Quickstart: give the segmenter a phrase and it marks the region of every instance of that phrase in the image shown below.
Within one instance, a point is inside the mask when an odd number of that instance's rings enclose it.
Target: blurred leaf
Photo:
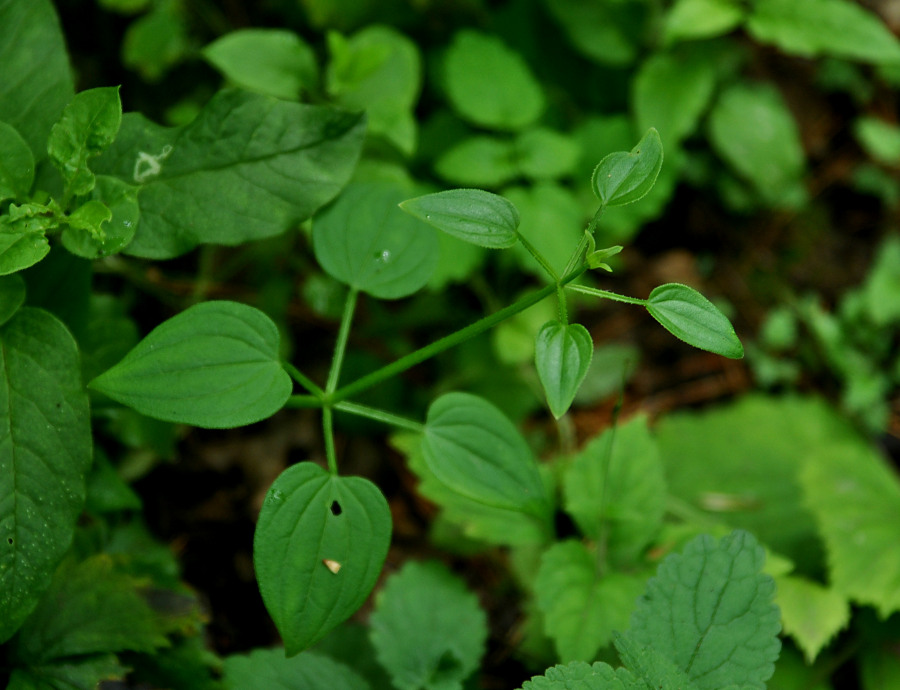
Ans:
[[[850,622],[850,608],[847,599],[837,591],[825,587],[816,582],[797,576],[783,575],[775,578],[777,589],[776,602],[781,612],[784,633],[792,636],[803,653],[808,664],[812,664],[821,651],[835,635]]]
[[[16,668],[12,670],[7,690],[79,690],[99,687],[102,681],[120,681],[124,679],[129,670],[113,654],[106,654],[73,659],[63,659],[50,663],[25,669]]]
[[[0,121],[0,202],[8,200],[23,200],[31,189],[34,180],[35,168],[34,156],[27,143],[13,126]]]
[[[553,319],[557,310],[554,296],[543,300],[499,324],[490,333],[491,343],[498,359],[503,362],[513,365],[518,365],[534,362],[535,354],[535,333],[549,320]]]
[[[26,297],[26,289],[24,281],[21,276],[15,274],[6,276],[0,276],[0,327],[11,319],[23,304]]]
[[[638,347],[626,344],[610,343],[601,345],[595,348],[587,374],[583,383],[576,395],[575,402],[582,405],[597,402],[622,389],[632,377],[640,364],[641,353]]]
[[[744,21],[745,9],[740,0],[676,0],[666,15],[664,33],[667,42],[710,38],[728,33],[739,26]]]
[[[854,121],[854,134],[867,154],[874,160],[883,164],[891,166],[900,166],[900,128],[897,124],[888,122],[879,118],[863,116]]]
[[[862,293],[868,314],[876,326],[885,327],[900,321],[900,235],[893,233],[885,238],[875,256],[874,263],[870,269],[862,289]]]
[[[513,142],[503,138],[483,135],[477,135],[463,139],[442,154],[434,163],[435,172],[444,179],[453,184],[470,185],[482,187],[496,188],[513,179],[518,175]]]
[[[190,50],[190,41],[180,5],[176,0],[157,0],[153,5],[151,11],[132,22],[126,30],[122,44],[122,63],[127,67],[138,72],[144,80],[152,83],[160,81],[167,72],[186,57]]]
[[[529,129],[519,134],[514,143],[515,156],[518,168],[524,176],[535,180],[554,179],[572,174],[580,153],[577,144],[569,137],[551,129],[540,127]]]
[[[621,66],[630,64],[637,56],[645,18],[645,8],[635,2],[619,2],[611,3],[604,0],[545,0],[546,7],[566,33],[574,48],[587,57],[602,64]]]

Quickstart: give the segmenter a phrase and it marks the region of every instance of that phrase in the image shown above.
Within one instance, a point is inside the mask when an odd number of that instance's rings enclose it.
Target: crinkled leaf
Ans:
[[[863,441],[850,445],[839,445],[821,452],[802,469],[801,478],[807,503],[815,516],[827,548],[831,587],[856,602],[873,606],[885,617],[900,610],[900,553],[896,548],[900,540],[900,482],[879,453]]]
[[[49,584],[54,569],[70,546],[77,518],[81,511],[85,493],[84,478],[91,462],[92,448],[88,399],[81,381],[78,351],[75,341],[60,321],[43,310],[23,308],[0,329],[0,508],[0,640],[8,639],[29,613]]]
[[[202,56],[235,85],[264,94],[288,100],[298,100],[302,91],[314,89],[318,80],[318,70],[315,54],[311,47],[294,32],[280,29],[250,28],[233,31],[217,39],[203,48]]]
[[[352,183],[334,203],[316,216],[313,225],[313,247],[318,262],[331,276],[352,287],[383,299],[394,299],[410,295],[426,284],[437,262],[438,244],[434,229],[400,210],[397,205],[407,196],[402,187],[386,182]]]
[[[26,295],[26,290],[24,280],[19,275],[9,275],[7,276],[0,276],[0,326],[9,321],[24,303]]]
[[[124,116],[121,130],[113,146],[93,164],[96,172],[112,175],[139,188],[140,223],[128,254],[161,260],[179,255],[202,243],[233,245],[278,235],[308,218],[346,184],[358,158],[364,135],[364,116],[327,107],[298,104],[237,90],[223,90],[210,100],[194,121],[184,127],[164,128],[132,112]]]
[[[840,593],[803,577],[790,575],[776,576],[777,592],[776,602],[780,608],[784,633],[792,637],[803,652],[807,662],[811,665],[819,653],[832,638],[848,624],[850,617],[850,608],[846,597]]]
[[[617,206],[632,203],[644,197],[653,186],[662,167],[663,159],[663,150],[660,137],[656,129],[650,128],[637,145],[629,152],[616,152],[608,155],[595,167],[592,178],[592,189],[604,206]]]
[[[615,637],[615,646],[624,665],[646,684],[646,687],[655,690],[697,690],[697,686],[693,684],[687,674],[662,654],[653,648],[639,644],[630,635],[617,633]]]
[[[505,138],[488,135],[474,135],[462,139],[438,157],[434,164],[435,172],[442,178],[452,184],[496,188],[514,179],[518,174],[514,143]]]
[[[24,198],[31,189],[34,180],[35,168],[34,156],[27,143],[14,127],[0,120],[0,202],[10,199],[14,200]]]
[[[544,675],[534,677],[522,685],[522,690],[646,690],[647,686],[640,680],[632,675],[630,671],[622,668],[615,670],[603,662],[595,662],[592,666],[582,661],[575,661],[564,665],[558,665],[547,669]]]
[[[41,261],[51,250],[45,233],[58,227],[61,220],[55,209],[39,204],[27,203],[20,206],[11,203],[6,214],[0,215],[0,275],[11,274],[29,267]]]
[[[116,365],[91,381],[90,387],[148,416],[158,419],[208,428],[229,428],[253,423],[271,416],[281,408],[291,393],[292,384],[279,359],[279,333],[277,327],[263,312],[243,304],[225,301],[212,301],[196,305],[169,319],[153,330]]]
[[[491,248],[509,248],[517,242],[517,230],[519,223],[519,214],[514,205],[503,197],[478,189],[453,189],[406,200],[399,205],[406,212],[453,236],[476,245]]]
[[[520,55],[505,45],[497,36],[481,33],[466,29],[456,34],[444,58],[444,84],[450,103],[461,116],[476,125],[496,129],[519,130],[535,122],[545,108],[545,100],[541,87]]]
[[[597,567],[597,554],[578,541],[568,540],[554,544],[542,555],[535,583],[537,606],[543,615],[546,634],[553,640],[559,659],[593,660],[600,648],[611,642],[614,631],[626,628],[637,598],[644,589],[644,577],[615,571],[600,574]]]
[[[127,247],[134,237],[140,216],[140,210],[137,200],[137,189],[110,176],[97,176],[91,203],[100,203],[112,213],[107,221],[93,227],[73,225],[69,215],[69,226],[63,232],[61,237],[62,243],[70,252],[83,258],[94,259],[116,253]],[[80,207],[75,213],[83,212]]]
[[[736,28],[744,20],[745,10],[740,0],[676,0],[666,15],[664,33],[667,42],[696,39],[709,38],[727,33]]]
[[[542,481],[533,454],[518,430],[500,410],[482,398],[466,393],[455,392],[442,395],[429,406],[423,441],[423,452],[428,467],[443,484],[462,495],[491,506],[531,513],[540,516],[546,515],[548,508]]]
[[[236,654],[225,658],[223,665],[224,686],[226,690],[246,690],[250,688],[264,688],[268,690],[369,690],[369,684],[352,669],[318,652],[308,651],[287,659],[282,649],[256,649],[247,654]]]
[[[657,287],[652,291],[646,303],[647,311],[674,336],[695,347],[734,359],[742,358],[744,353],[743,347],[727,317],[698,291],[685,285],[669,283]]]
[[[376,598],[376,609],[370,618],[371,638],[379,660],[391,677],[395,688],[399,690],[461,690],[463,681],[477,669],[484,653],[487,636],[487,620],[476,596],[467,589],[465,583],[437,562],[420,563],[408,562],[399,572],[390,577]]]
[[[290,467],[279,476],[269,490],[259,516],[254,539],[254,563],[262,598],[284,641],[287,655],[293,656],[323,637],[326,633],[354,613],[365,601],[379,576],[390,543],[391,515],[385,498],[374,484],[363,478],[334,476],[312,462],[302,462]]]
[[[637,644],[654,649],[686,673],[699,690],[717,690],[733,685],[748,690],[764,690],[766,680],[771,677],[780,650],[778,609],[773,602],[775,587],[772,577],[762,574],[765,555],[763,550],[748,532],[735,532],[717,541],[706,535],[694,539],[679,553],[669,555],[660,565],[657,575],[648,582],[645,595],[639,600],[631,620],[630,638]]]
[[[593,352],[593,342],[589,333],[585,327],[579,324],[563,324],[557,321],[551,321],[544,324],[536,336],[535,347],[535,364],[551,413],[558,419],[563,416],[571,405],[583,380],[586,376]]]

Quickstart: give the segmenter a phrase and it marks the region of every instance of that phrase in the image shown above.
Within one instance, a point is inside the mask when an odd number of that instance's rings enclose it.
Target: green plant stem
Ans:
[[[299,394],[301,395],[291,395],[284,405],[285,408],[294,409],[302,409],[321,408],[324,406],[323,399],[316,396]]]
[[[424,425],[415,421],[386,411],[355,403],[344,401],[334,405],[335,410],[352,414],[370,419],[403,429],[419,433],[424,432]]]
[[[582,255],[588,247],[588,238],[583,234],[574,252],[570,258],[564,271],[564,275],[568,275],[582,260]],[[605,206],[600,206],[590,221],[587,228],[587,232],[593,235],[601,217],[605,209]]]
[[[205,244],[200,247],[199,251],[197,275],[190,299],[190,304],[196,304],[203,301],[213,284],[213,274],[215,265],[216,251],[216,245]]]
[[[556,291],[558,285],[554,284],[533,292],[514,303],[478,321],[405,356],[339,389],[327,397],[332,404],[342,401],[369,388],[477,335],[510,317],[532,306]],[[586,267],[581,267],[561,278],[559,284],[565,285],[576,279],[585,272]]]
[[[322,417],[323,435],[325,447],[327,464],[330,474],[338,476],[338,469],[333,430],[333,412],[331,408],[326,406],[322,410]]]
[[[558,304],[559,320],[564,325],[568,325],[568,314],[566,297],[565,292],[565,288],[561,283],[557,283],[556,287]]]
[[[559,281],[559,277],[547,260],[523,235],[516,230],[516,235],[523,246],[535,259],[545,271],[552,279],[555,283]]]
[[[340,375],[343,360],[348,340],[350,328],[355,309],[358,293],[357,289],[352,288],[348,291],[335,348],[332,363],[327,382],[325,392],[330,395],[336,390]]]
[[[325,391],[292,364],[288,362],[282,362],[282,365],[289,375],[300,385],[319,400],[325,397]],[[303,397],[309,396],[292,396],[292,398]]]
[[[620,302],[639,305],[646,306],[647,300],[627,296],[605,290],[578,285],[568,285],[566,289],[583,294],[609,299]]]

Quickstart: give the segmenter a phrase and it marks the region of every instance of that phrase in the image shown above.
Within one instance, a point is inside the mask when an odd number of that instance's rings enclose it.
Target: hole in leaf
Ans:
[[[7,540],[9,545],[13,545],[14,541],[13,538],[8,538]]]
[[[339,502],[335,500],[331,503],[330,508],[331,513],[335,516],[338,516],[342,514],[342,508],[339,503]]]

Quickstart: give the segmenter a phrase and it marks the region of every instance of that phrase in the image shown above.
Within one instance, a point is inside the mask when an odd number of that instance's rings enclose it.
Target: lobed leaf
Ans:
[[[743,347],[727,317],[699,292],[687,286],[674,283],[669,283],[657,287],[651,293],[645,305],[648,311],[661,325],[678,338],[695,347],[734,359],[742,358],[744,353]]]
[[[264,688],[268,690],[369,690],[369,684],[351,668],[335,661],[321,653],[309,651],[287,659],[281,649],[256,649],[247,654],[236,654],[225,658],[223,664],[223,678],[225,690],[246,690],[250,688]]]
[[[592,189],[604,206],[618,206],[632,203],[644,197],[652,188],[662,167],[663,159],[662,145],[657,129],[651,128],[630,152],[619,152],[611,153],[601,160],[594,170],[592,177]]]
[[[579,324],[563,324],[557,321],[551,321],[544,324],[536,336],[535,345],[535,364],[550,410],[556,419],[562,417],[571,405],[587,373],[593,352],[593,342],[586,328]]]
[[[406,212],[457,238],[479,246],[496,249],[512,247],[517,241],[517,230],[519,223],[519,215],[514,205],[503,197],[479,189],[454,189],[426,195],[404,201],[399,206]]]

